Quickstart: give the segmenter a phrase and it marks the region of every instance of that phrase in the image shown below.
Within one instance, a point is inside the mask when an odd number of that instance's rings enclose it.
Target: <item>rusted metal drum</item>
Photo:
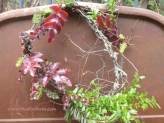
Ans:
[[[15,68],[15,63],[17,59],[21,54],[20,42],[19,37],[20,32],[29,29],[31,26],[31,18],[33,13],[39,9],[37,8],[30,8],[28,9],[16,10],[9,12],[4,13],[0,15],[0,68],[1,72],[0,77],[0,122],[4,123],[5,122],[9,123],[14,121],[17,122],[19,121],[23,123],[26,121],[29,122],[35,122],[46,123],[50,122],[57,123],[64,123],[64,113],[61,106],[55,104],[50,101],[45,97],[38,101],[31,101],[29,96],[31,84],[30,77],[25,77],[22,82],[18,81],[18,75],[19,77],[18,69]],[[160,110],[151,110],[151,109],[146,112],[141,111],[140,115],[145,123],[164,123],[164,101],[163,97],[164,93],[164,53],[163,55],[164,47],[164,17],[161,16],[153,12],[147,10],[131,8],[127,7],[119,7],[119,14],[118,25],[120,32],[126,35],[131,39],[130,41],[130,45],[125,54],[137,67],[142,75],[146,75],[146,79],[142,83],[142,90],[145,91],[156,97],[162,109]],[[41,40],[34,42],[34,50],[42,52],[45,56],[44,57],[52,61],[57,61],[61,63],[63,67],[71,68],[71,72],[69,76],[73,82],[77,82],[79,80],[78,75],[78,66],[82,58],[78,56],[82,53],[77,48],[70,43],[70,39],[79,45],[85,50],[89,50],[96,40],[96,37],[90,28],[83,19],[75,15],[70,15],[69,20],[65,25],[63,29],[60,34],[56,37],[55,41],[49,44],[47,42],[47,36],[41,37]],[[101,60],[97,60],[97,56],[90,56],[89,61],[86,66],[87,69],[94,71],[100,67]],[[129,82],[132,77],[134,71],[130,64],[124,60],[126,62],[123,66],[125,70],[129,75]],[[89,75],[82,81],[87,81],[91,79],[93,75]],[[112,67],[110,60],[108,61],[109,68]],[[100,42],[97,42],[99,46],[104,45]],[[103,7],[105,5],[99,5]]]

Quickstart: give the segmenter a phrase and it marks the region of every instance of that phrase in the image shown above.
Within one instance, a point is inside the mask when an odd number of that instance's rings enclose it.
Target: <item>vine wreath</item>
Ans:
[[[39,12],[34,15],[32,20],[33,24],[32,28],[26,31],[22,32],[20,36],[23,55],[19,57],[15,67],[19,67],[20,76],[19,80],[21,80],[23,75],[29,74],[32,78],[31,99],[38,100],[44,95],[54,101],[61,100],[63,108],[66,112],[65,118],[69,123],[73,119],[77,120],[82,123],[98,123],[102,122],[104,123],[108,122],[111,123],[119,121],[127,123],[130,123],[131,121],[140,122],[139,118],[137,116],[139,108],[144,110],[150,107],[153,108],[160,108],[154,97],[148,96],[146,92],[138,92],[137,89],[141,87],[139,83],[145,76],[139,76],[138,71],[134,64],[126,58],[123,54],[125,50],[129,45],[126,38],[123,34],[119,34],[117,26],[117,17],[118,13],[115,11],[116,7],[116,2],[111,2],[113,3],[108,5],[109,9],[107,10],[100,10],[82,6],[74,3],[64,4],[56,4],[46,9]],[[91,28],[99,40],[103,41],[104,47],[103,52],[107,53],[112,60],[114,68],[114,72],[115,78],[114,82],[109,81],[104,79],[97,78],[92,80],[89,87],[85,87],[78,84],[75,86],[73,90],[71,89],[72,83],[67,75],[68,69],[61,68],[59,63],[53,63],[46,60],[42,58],[43,54],[40,52],[34,52],[32,49],[32,43],[37,40],[39,40],[41,35],[45,35],[45,33],[48,33],[48,42],[51,43],[55,38],[55,37],[61,30],[67,20],[69,13],[73,13],[82,17],[87,23]],[[130,86],[125,86],[128,82],[126,73],[118,62],[118,56],[119,54],[127,60],[134,68],[136,72]],[[104,92],[102,85],[104,81],[112,87],[106,92]],[[80,49],[81,52],[89,53],[85,51],[75,43],[71,41],[73,45]],[[97,52],[102,52],[100,51],[94,51]]]

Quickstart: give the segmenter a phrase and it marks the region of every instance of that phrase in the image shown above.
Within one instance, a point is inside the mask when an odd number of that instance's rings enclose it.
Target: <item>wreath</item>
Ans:
[[[124,53],[129,44],[126,37],[122,34],[119,33],[117,26],[117,20],[118,14],[116,10],[116,1],[114,1],[108,5],[108,10],[100,10],[87,7],[81,6],[73,2],[69,2],[64,4],[56,4],[35,14],[32,19],[33,25],[31,29],[20,33],[21,45],[23,53],[16,63],[16,67],[19,67],[20,76],[18,80],[22,80],[22,77],[28,74],[32,77],[32,84],[30,96],[32,100],[39,100],[44,94],[49,98],[55,102],[59,100],[63,106],[63,110],[66,112],[65,117],[66,121],[70,122],[74,119],[82,123],[94,123],[105,122],[113,123],[119,121],[127,123],[134,121],[138,123],[140,120],[137,115],[139,109],[148,109],[149,107],[154,108],[160,108],[156,100],[153,96],[148,96],[147,92],[139,92],[137,88],[140,88],[140,80],[144,79],[144,76],[140,76],[137,69],[134,64],[127,59],[124,55]],[[36,52],[32,50],[32,43],[40,39],[40,36],[43,35],[48,34],[48,43],[52,43],[56,36],[62,29],[65,23],[68,19],[69,13],[72,13],[82,17],[93,31],[98,39],[104,44],[104,49],[101,51],[106,53],[112,60],[114,68],[113,70],[115,78],[114,82],[101,78],[95,78],[90,82],[88,86],[84,86],[78,83],[76,85],[72,83],[67,74],[69,70],[65,68],[61,68],[60,63],[56,62],[54,63],[42,58],[43,54],[40,52]],[[127,86],[127,75],[118,61],[118,56],[122,58],[123,56],[133,66],[136,72],[130,86]],[[82,48],[72,41],[71,41],[74,46],[78,48],[82,52],[91,53],[82,49]],[[110,85],[110,89],[104,91],[103,85],[107,86]],[[97,52],[102,52],[100,51],[94,51]]]

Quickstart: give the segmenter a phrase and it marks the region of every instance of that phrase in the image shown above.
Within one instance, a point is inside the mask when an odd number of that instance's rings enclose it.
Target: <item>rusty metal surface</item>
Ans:
[[[164,57],[163,53],[164,45],[164,26],[160,24],[145,18],[138,18],[126,16],[121,16],[119,20],[119,23],[120,31],[127,35],[133,39],[130,43],[134,44],[133,46],[129,47],[129,48],[126,53],[126,56],[134,63],[135,63],[139,70],[141,74],[145,75],[146,79],[142,82],[143,91],[147,91],[152,95],[156,97],[160,104],[162,109],[160,110],[149,110],[145,112],[141,112],[141,114],[149,115],[153,115],[152,118],[144,119],[146,123],[163,123],[164,121],[164,109],[163,111],[164,106],[164,102],[163,98],[164,92],[164,80],[163,75],[164,71],[163,66],[164,68]],[[128,73],[132,75],[132,69],[127,62],[124,66],[128,72]],[[131,77],[130,75],[129,80]]]
[[[3,89],[0,89],[0,98],[1,102],[0,111],[0,119],[13,118],[52,118],[54,117],[59,118],[63,118],[63,113],[62,108],[53,104],[52,102],[48,101],[44,98],[39,101],[31,101],[29,96],[31,83],[29,77],[27,77],[21,82],[18,81],[18,69],[15,68],[15,62],[17,58],[21,55],[21,50],[19,36],[20,32],[28,29],[31,25],[31,18],[29,19],[11,20],[0,24],[0,54],[1,56],[0,69],[4,71],[2,73],[0,76],[0,85]],[[87,45],[95,43],[96,38],[87,25],[79,18],[70,18],[69,21],[65,26],[63,31],[58,35],[53,43],[48,44],[47,40],[47,36],[41,38],[39,42],[34,43],[35,46],[34,51],[40,51],[46,55],[44,57],[52,61],[57,61],[61,63],[63,67],[66,67],[71,69],[70,77],[74,83],[77,81],[77,67],[79,63],[79,58],[76,54],[80,54],[80,51],[75,47],[70,44],[66,35],[69,35],[73,41],[79,42],[84,49],[89,49]],[[92,66],[99,66],[99,61],[97,62],[92,62]],[[95,67],[91,67],[92,70]],[[58,123],[61,121],[55,121]],[[56,110],[52,109],[56,108]]]
[[[54,104],[48,101],[44,98],[40,101],[31,101],[29,96],[31,83],[29,77],[27,77],[21,82],[17,81],[18,75],[18,71],[15,67],[15,62],[21,54],[20,42],[18,37],[20,32],[27,29],[31,26],[31,22],[30,17],[27,18],[17,19],[5,21],[0,23],[0,68],[1,72],[0,77],[0,119],[25,118],[63,118],[63,111],[61,111],[61,107]],[[152,95],[156,96],[158,101],[162,108],[164,108],[164,102],[163,98],[164,92],[164,80],[163,76],[164,72],[164,56],[163,52],[164,46],[164,26],[157,23],[153,21],[143,18],[124,16],[120,16],[118,25],[119,23],[120,32],[125,33],[129,37],[134,39],[130,42],[135,45],[133,45],[128,48],[126,55],[130,60],[134,62],[139,69],[147,78],[143,82],[143,90],[148,91]],[[71,72],[69,76],[71,77],[72,81],[77,82],[78,80],[78,66],[81,59],[78,55],[80,52],[77,48],[72,45],[68,39],[67,35],[71,36],[71,39],[82,47],[86,50],[89,50],[91,46],[95,43],[96,39],[94,34],[83,20],[77,17],[71,17],[60,34],[56,38],[54,42],[50,44],[47,43],[47,37],[41,37],[41,40],[39,42],[35,42],[35,51],[40,51],[45,54],[44,58],[45,57],[52,61],[58,61],[62,63],[62,66],[66,67],[71,68]],[[87,68],[93,71],[100,67],[100,60],[95,56],[89,58],[90,59],[88,63]],[[140,114],[147,115],[164,115],[164,110],[163,109],[159,110],[150,110]],[[149,118],[143,120],[147,123],[163,123],[164,118]],[[130,75],[128,80],[130,80],[133,70],[131,66],[127,63],[125,63],[124,67]],[[92,76],[87,76],[83,81],[91,80]],[[51,121],[58,123],[65,121]],[[109,63],[109,69],[111,66],[110,61]],[[102,44],[100,41],[99,43],[100,47]],[[39,122],[43,123],[46,121],[41,121]]]

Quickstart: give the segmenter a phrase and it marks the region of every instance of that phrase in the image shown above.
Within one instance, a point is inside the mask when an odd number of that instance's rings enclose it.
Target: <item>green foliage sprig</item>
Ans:
[[[92,9],[91,11],[87,13],[88,20],[89,19],[93,21],[96,21],[98,15],[100,15],[100,13],[98,9]]]
[[[115,20],[116,16],[115,14],[117,5],[117,0],[107,0],[107,3],[108,9],[110,13],[111,19],[114,20]]]
[[[145,110],[149,108],[149,107],[154,108],[160,108],[160,107],[154,97],[148,96],[149,95],[145,92],[140,92],[139,93],[138,88],[140,88],[140,81],[142,77],[137,74],[135,74],[131,84],[130,87],[124,89],[115,95],[102,95],[101,93],[101,89],[102,89],[100,85],[94,81],[91,82],[92,89],[76,88],[72,91],[68,92],[71,98],[71,102],[69,108],[67,109],[65,118],[66,118],[70,123],[72,118],[81,122],[82,123],[107,123],[105,122],[113,123],[117,121],[121,121],[125,123],[132,123],[130,122],[134,121],[137,123],[141,121],[135,116],[138,114],[138,110],[141,109]]]

